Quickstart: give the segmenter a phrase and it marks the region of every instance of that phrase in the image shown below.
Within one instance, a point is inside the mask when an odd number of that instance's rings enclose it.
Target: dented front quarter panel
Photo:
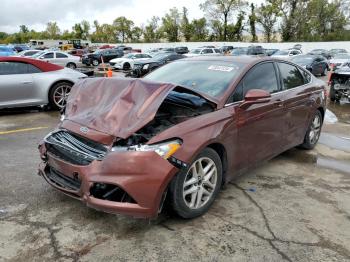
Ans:
[[[210,145],[218,143],[225,146],[225,150],[227,155],[227,166],[229,170],[235,170],[235,168],[241,160],[236,153],[237,149],[236,145],[237,133],[237,120],[235,116],[235,112],[236,108],[233,106],[228,106],[210,113],[195,117],[165,130],[161,133],[151,139],[147,144],[152,144],[173,138],[179,138],[184,142],[180,148],[174,155],[174,157],[187,163],[191,163],[199,152],[204,148]],[[235,173],[230,172],[226,178],[228,182]]]

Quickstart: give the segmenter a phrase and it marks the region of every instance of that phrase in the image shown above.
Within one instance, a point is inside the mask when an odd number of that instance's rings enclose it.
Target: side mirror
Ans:
[[[247,109],[249,107],[254,104],[270,102],[271,95],[268,91],[260,89],[250,89],[246,94],[244,98],[244,100],[240,105],[239,107],[243,109]]]

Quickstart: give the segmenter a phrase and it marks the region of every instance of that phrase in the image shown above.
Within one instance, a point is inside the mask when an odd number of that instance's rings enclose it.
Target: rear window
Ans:
[[[145,79],[161,82],[166,82],[194,89],[204,93],[210,96],[217,97],[221,95],[229,86],[232,81],[240,74],[244,66],[244,65],[236,62],[216,61],[178,61],[166,65],[152,72],[145,77]]]

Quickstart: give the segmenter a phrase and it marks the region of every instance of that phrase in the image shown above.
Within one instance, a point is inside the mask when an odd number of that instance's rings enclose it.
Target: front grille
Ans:
[[[110,61],[110,65],[113,66],[117,63],[111,62]]]
[[[54,184],[62,188],[64,188],[70,190],[77,191],[79,190],[81,185],[81,181],[77,178],[75,179],[64,175],[51,167],[49,167],[48,170],[48,172],[46,172],[46,177]]]
[[[65,161],[77,165],[88,165],[93,161],[102,159],[106,155],[107,151],[106,147],[100,144],[82,137],[72,134],[66,131],[59,131],[46,138],[46,147],[48,152]]]

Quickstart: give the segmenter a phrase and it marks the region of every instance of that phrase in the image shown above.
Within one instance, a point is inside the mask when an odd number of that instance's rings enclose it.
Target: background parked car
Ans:
[[[186,46],[182,47],[175,47],[174,51],[179,54],[185,54],[189,52],[189,51],[188,47],[184,47]]]
[[[220,55],[221,53],[221,51],[217,48],[209,48],[203,47],[205,48],[197,48],[190,51],[189,53],[185,54],[186,56],[191,57],[203,55]]]
[[[275,52],[272,56],[272,57],[276,58],[287,59],[291,58],[293,56],[300,55],[303,53],[300,50],[296,49],[289,49],[287,50],[280,50]]]
[[[67,53],[74,56],[82,57],[85,53],[86,55],[87,51],[83,49],[74,49],[76,50],[72,50]]]
[[[316,75],[320,75],[324,76],[327,75],[329,67],[328,66],[328,62],[325,57],[318,55],[298,55],[300,56],[295,56],[290,59],[293,62],[301,66],[309,71],[313,74]]]
[[[331,49],[329,52],[330,56],[333,57],[337,54],[344,53],[348,53],[346,49]]]
[[[12,56],[16,54],[16,53],[13,49],[13,48],[6,46],[0,46],[0,58],[1,56],[5,57],[8,56]]]
[[[127,76],[137,77],[141,77],[150,72],[163,65],[168,63],[179,59],[186,58],[186,56],[181,54],[164,52],[166,53],[159,53],[150,59],[135,62],[133,71]]]
[[[122,50],[118,49],[99,49],[94,52],[94,53],[83,55],[82,59],[82,63],[89,66],[89,65],[98,66],[101,62],[102,64],[102,60],[106,63],[115,58],[118,58],[123,56],[124,54]]]
[[[16,53],[16,56],[21,57],[31,57],[36,54],[41,53],[43,53],[43,51],[39,50],[25,50],[21,52],[20,51],[17,55]]]
[[[320,55],[326,58],[326,59],[330,59],[331,57],[330,53],[328,53],[330,52],[324,49],[313,49],[315,50],[311,50],[308,54],[313,55]]]
[[[13,49],[18,52],[21,52],[25,50],[29,50],[29,49],[28,45],[22,44],[18,44],[14,45]]]
[[[337,70],[335,69],[340,68],[346,65],[350,64],[350,54],[346,53],[337,53],[339,54],[335,54],[333,58],[329,60],[330,66],[332,69],[333,70]]]
[[[77,68],[78,65],[80,65],[80,58],[76,56],[73,56],[67,53],[55,51],[46,51],[44,52],[38,56],[35,55],[34,57],[41,60],[58,65],[66,67],[73,69]]]
[[[220,51],[223,53],[229,53],[235,48],[232,46],[222,46],[221,48],[220,46]]]
[[[248,47],[239,47],[232,50],[231,53],[232,56],[252,55],[254,56],[258,55],[262,55],[262,56],[266,55],[265,50],[260,46],[250,46]]]
[[[267,56],[271,56],[277,52],[278,51],[280,50],[278,49],[265,49],[265,52]]]
[[[39,60],[20,57],[0,57],[0,108],[16,107],[45,105],[49,104],[53,108],[58,109],[64,107],[71,88],[78,80],[87,77],[83,73]]]
[[[129,54],[122,56],[124,57],[112,59],[109,63],[112,68],[117,69],[121,69],[126,70],[133,69],[134,65],[134,63],[144,60],[147,60],[153,57],[147,54],[137,53],[129,53]]]

